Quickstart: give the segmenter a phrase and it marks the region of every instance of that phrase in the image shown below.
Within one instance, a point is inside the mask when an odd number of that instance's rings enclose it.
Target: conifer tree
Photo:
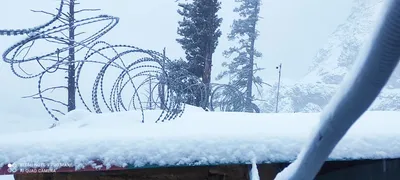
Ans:
[[[231,32],[227,35],[230,41],[237,41],[240,46],[231,47],[223,53],[225,57],[230,59],[230,62],[224,62],[222,66],[228,68],[217,76],[217,81],[229,75],[230,84],[236,87],[243,92],[246,99],[245,110],[249,112],[253,111],[254,104],[252,104],[253,94],[253,84],[260,87],[262,84],[262,79],[254,74],[261,69],[257,68],[257,64],[255,63],[255,59],[260,57],[263,55],[255,49],[255,42],[259,34],[256,28],[259,17],[260,8],[261,4],[261,0],[234,0],[240,3],[239,7],[235,8],[233,12],[239,13],[240,18],[233,21]]]
[[[211,76],[212,56],[218,44],[218,40],[221,35],[221,32],[219,28],[223,18],[218,17],[217,13],[220,9],[221,3],[217,0],[194,0],[190,3],[179,3],[179,8],[178,13],[184,18],[179,23],[178,31],[176,32],[182,37],[177,40],[185,51],[188,69],[192,74],[201,79],[205,86],[207,92],[204,98],[206,99],[205,104],[200,104],[201,100],[200,93],[195,93],[196,95],[195,102],[191,103],[192,105],[207,107],[210,88]]]

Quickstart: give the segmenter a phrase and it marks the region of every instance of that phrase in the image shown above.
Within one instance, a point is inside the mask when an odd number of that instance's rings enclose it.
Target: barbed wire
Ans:
[[[33,28],[21,29],[0,30],[0,35],[14,36],[27,35],[27,37],[6,49],[2,56],[4,61],[10,64],[12,72],[17,76],[24,79],[38,78],[37,93],[24,98],[39,99],[46,110],[53,119],[58,120],[60,115],[65,115],[68,104],[56,97],[49,96],[55,90],[69,90],[66,85],[45,85],[46,79],[58,77],[67,71],[70,64],[75,63],[75,87],[81,107],[95,113],[114,112],[134,110],[140,111],[142,123],[145,119],[145,111],[149,109],[153,110],[157,109],[161,110],[160,115],[154,122],[161,122],[174,119],[181,116],[185,109],[185,105],[195,97],[200,97],[200,104],[209,104],[210,109],[214,111],[217,105],[221,111],[244,111],[246,101],[243,94],[230,85],[212,84],[210,96],[207,96],[206,86],[196,77],[163,54],[155,51],[142,49],[131,45],[113,45],[99,39],[118,24],[120,18],[107,15],[100,15],[73,21],[73,28],[65,20],[67,15],[63,11],[63,6],[68,5],[68,0],[61,0],[60,6],[52,19],[42,25]],[[79,40],[69,38],[65,32],[70,30],[96,23],[105,23],[102,27],[86,37]],[[31,53],[37,42],[43,40],[53,46],[60,46],[47,52],[40,45],[38,53]],[[75,48],[75,54],[81,53],[83,58],[71,60],[67,53],[71,48]],[[55,26],[57,21],[62,23]],[[99,69],[96,74],[95,68]]]

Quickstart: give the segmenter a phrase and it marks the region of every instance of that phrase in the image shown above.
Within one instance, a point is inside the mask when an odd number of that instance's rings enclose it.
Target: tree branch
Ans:
[[[29,96],[24,96],[21,98],[33,98],[33,97],[45,92],[51,90],[52,92],[56,89],[63,88],[67,89],[67,87],[65,86],[55,86],[57,87],[52,87],[44,89],[43,91]]]
[[[33,12],[38,13],[42,13],[53,16],[54,17],[58,16],[52,13],[40,10],[30,10]],[[63,23],[66,23],[63,21],[67,21],[67,19],[62,17],[59,17],[59,19],[57,19]],[[59,10],[59,8],[56,8],[56,10]]]
[[[54,17],[56,17],[56,15],[52,13],[40,10],[30,10],[33,12],[38,13],[42,13],[53,16]]]
[[[68,107],[68,105],[67,104],[60,101],[55,100],[50,98],[44,97],[31,97],[29,98],[38,99],[42,99],[54,102],[65,106]]]
[[[80,9],[82,10],[75,11],[76,14],[81,12],[90,11],[98,11],[102,9]]]

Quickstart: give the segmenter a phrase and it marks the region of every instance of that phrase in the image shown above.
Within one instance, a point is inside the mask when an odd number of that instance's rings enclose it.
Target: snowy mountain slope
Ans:
[[[309,73],[304,77],[302,81],[307,82],[322,82],[328,84],[339,84],[342,80],[344,76],[351,68],[354,62],[358,56],[363,46],[370,36],[380,16],[382,8],[383,2],[382,0],[356,0],[350,14],[345,22],[337,27],[337,28],[332,34],[326,45],[318,51],[309,70]]]
[[[305,77],[295,84],[287,86],[285,85],[281,86],[281,92],[279,106],[279,112],[320,112],[329,101],[336,91],[339,85],[342,81],[347,72],[349,72],[353,64],[362,52],[363,48],[371,36],[376,25],[381,17],[384,1],[380,0],[355,0],[352,10],[345,22],[337,27],[337,29],[333,32],[326,45],[318,51],[308,72]],[[400,99],[400,67],[398,67],[394,73],[383,91],[371,107],[370,110],[400,110],[398,103]],[[262,108],[266,112],[275,112],[271,108],[271,106],[275,107],[276,103],[276,86],[268,96],[268,100]]]

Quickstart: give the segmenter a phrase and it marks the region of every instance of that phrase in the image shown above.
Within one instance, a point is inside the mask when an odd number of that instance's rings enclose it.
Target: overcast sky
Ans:
[[[262,17],[258,26],[261,35],[256,43],[257,49],[263,53],[263,57],[257,60],[259,65],[267,70],[258,74],[269,83],[274,83],[277,79],[276,65],[283,62],[283,78],[295,80],[301,78],[305,73],[318,49],[326,43],[329,36],[339,24],[344,22],[350,11],[352,0],[337,0],[333,1],[323,0],[263,0],[260,17]],[[103,38],[111,44],[128,44],[147,49],[160,51],[166,46],[168,57],[173,58],[184,57],[184,53],[175,40],[178,36],[176,35],[177,23],[181,18],[177,13],[177,3],[173,0],[117,0],[113,1],[103,0],[82,0],[80,6],[86,8],[102,8],[101,13],[121,17],[120,24]],[[50,18],[44,15],[30,12],[30,9],[40,9],[55,12],[54,8],[58,7],[59,0],[37,0],[33,1],[25,0],[23,1],[8,1],[0,7],[0,29],[29,28],[45,22]],[[36,91],[36,80],[26,80],[22,81],[12,75],[8,65],[0,61],[0,78],[2,85],[0,92],[0,110],[8,112],[21,113],[21,107],[31,107],[27,100],[22,100],[18,98]],[[233,0],[223,0],[220,15],[223,19],[221,30],[223,34],[216,52],[214,55],[213,70],[214,77],[221,69],[220,64],[226,60],[222,55],[222,51],[227,49],[231,44],[226,37],[235,15],[232,11],[236,4]],[[0,37],[0,53],[23,37]],[[32,108],[31,112],[25,109],[24,112],[36,114],[36,108]]]

